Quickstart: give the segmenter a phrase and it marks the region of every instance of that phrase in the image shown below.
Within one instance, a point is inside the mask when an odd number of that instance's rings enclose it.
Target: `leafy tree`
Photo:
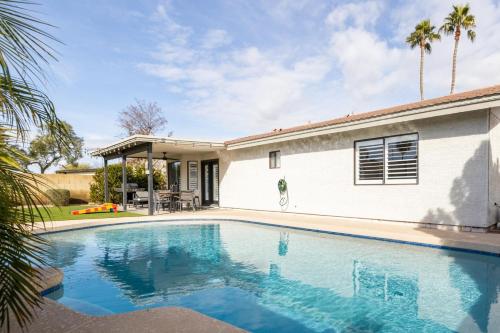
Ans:
[[[455,41],[452,62],[452,76],[450,94],[454,94],[456,75],[457,53],[458,47],[462,32],[462,29],[467,32],[467,37],[473,43],[476,37],[476,32],[473,30],[476,26],[475,16],[470,13],[470,8],[469,3],[465,5],[454,5],[451,13],[445,18],[444,23],[439,30],[447,35],[454,35]]]
[[[136,100],[135,104],[127,106],[125,110],[121,111],[118,118],[119,126],[125,131],[125,135],[130,136],[138,134],[143,135],[153,135],[164,129],[169,121],[164,117],[162,109],[154,102],[147,102],[143,100]],[[171,136],[172,132],[168,134]]]
[[[42,299],[37,290],[37,280],[40,276],[36,268],[44,264],[44,239],[31,232],[35,214],[40,216],[44,206],[39,206],[46,197],[40,189],[46,186],[23,166],[28,158],[14,144],[26,144],[26,133],[33,127],[52,133],[61,143],[65,142],[65,130],[57,116],[53,104],[46,94],[39,87],[44,79],[44,68],[54,57],[54,52],[50,45],[55,39],[44,30],[50,26],[31,15],[29,7],[32,3],[27,0],[0,0],[0,190],[0,330],[5,329],[9,330],[13,320],[23,327],[33,318],[33,308],[41,305]]]
[[[426,53],[430,54],[432,50],[431,43],[436,40],[440,40],[441,36],[433,30],[436,28],[431,23],[429,19],[422,21],[415,26],[415,30],[407,37],[406,41],[412,49],[418,46],[420,49],[420,96],[422,101],[424,98],[424,86],[423,82],[424,68],[424,54]]]
[[[122,193],[115,191],[116,188],[121,188],[122,182],[122,173],[121,164],[112,164],[108,166],[108,185],[110,197],[110,201],[114,203],[122,203]],[[98,168],[94,174],[92,183],[90,185],[90,200],[96,203],[100,203],[104,202],[104,168]],[[128,165],[127,166],[127,181],[130,183],[137,183],[140,188],[147,188],[148,182],[144,164],[133,167]],[[165,177],[161,170],[157,169],[154,169],[153,176],[153,185],[155,189],[159,189],[165,185],[166,181]]]
[[[49,131],[45,131],[34,139],[29,146],[28,155],[31,160],[28,164],[36,164],[40,169],[40,171],[43,175],[47,169],[64,161],[69,165],[76,166],[78,161],[82,156],[83,144],[83,139],[77,136],[71,125],[65,122],[61,122],[66,132],[66,142],[62,145],[55,135]]]

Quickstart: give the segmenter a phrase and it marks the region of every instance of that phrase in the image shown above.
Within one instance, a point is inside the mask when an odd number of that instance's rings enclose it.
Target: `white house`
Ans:
[[[105,159],[134,157],[167,158],[170,162],[169,182],[180,180],[181,189],[199,190],[204,204],[217,204],[221,207],[314,214],[420,223],[464,230],[482,231],[494,225],[499,219],[495,204],[500,202],[500,85],[491,87],[335,119],[222,142],[213,142],[144,136],[134,136],[93,152]],[[281,178],[286,180],[287,192],[280,194],[277,183]]]

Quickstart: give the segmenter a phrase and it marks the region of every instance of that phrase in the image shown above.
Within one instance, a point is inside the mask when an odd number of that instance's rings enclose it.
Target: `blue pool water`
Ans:
[[[50,234],[45,236],[51,243],[51,261],[65,272],[63,287],[47,296],[81,312],[99,316],[161,306],[179,306],[186,307],[254,332],[500,332],[500,258],[496,257],[393,243],[241,223],[221,221],[215,224],[194,224],[174,225],[164,222],[105,227]]]

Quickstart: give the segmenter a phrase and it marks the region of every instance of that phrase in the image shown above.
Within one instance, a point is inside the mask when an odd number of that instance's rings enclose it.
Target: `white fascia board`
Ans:
[[[139,144],[148,143],[163,143],[175,145],[180,145],[196,147],[210,147],[215,149],[213,150],[225,148],[225,144],[222,142],[217,142],[203,141],[184,139],[176,139],[168,137],[160,137],[139,135],[135,135],[114,143],[106,147],[101,148],[96,150],[92,152],[91,156],[101,156],[102,154],[106,154],[119,151],[128,148],[133,147]]]
[[[311,129],[307,129],[295,132],[285,133],[272,136],[266,138],[256,139],[228,145],[226,150],[233,150],[246,148],[268,144],[312,137],[322,135],[344,132],[385,125],[447,115],[486,109],[500,106],[500,96],[496,95],[479,99],[458,102],[451,104],[441,105],[400,112],[383,116],[379,116],[372,118]]]

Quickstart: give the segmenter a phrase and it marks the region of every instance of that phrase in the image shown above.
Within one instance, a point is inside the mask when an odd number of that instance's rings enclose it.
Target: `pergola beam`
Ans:
[[[127,189],[127,174],[126,163],[127,155],[123,154],[125,155],[122,155],[122,197],[123,211],[127,211],[127,198],[128,194]]]
[[[138,153],[147,151],[148,147],[152,147],[152,143],[144,143],[128,148],[124,148],[112,153],[104,155],[101,155],[106,159],[114,159],[122,157],[124,155],[130,155]]]
[[[147,147],[148,172],[148,196],[149,200],[148,205],[148,211],[149,215],[153,215],[154,213],[154,198],[153,177],[153,157],[152,144],[150,143]]]
[[[105,202],[109,202],[109,193],[108,174],[108,161],[105,157],[104,162],[104,200]]]

